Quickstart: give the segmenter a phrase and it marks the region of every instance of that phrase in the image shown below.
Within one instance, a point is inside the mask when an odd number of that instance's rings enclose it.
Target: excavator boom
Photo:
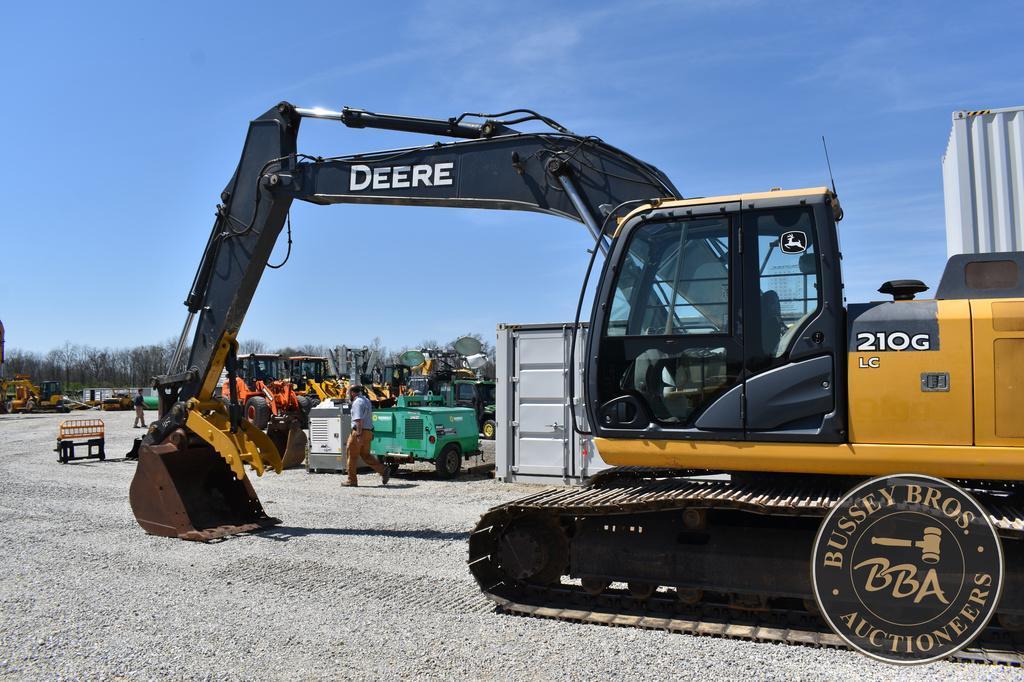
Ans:
[[[235,390],[237,333],[295,199],[317,204],[358,203],[482,208],[541,212],[584,223],[602,250],[606,248],[602,227],[638,203],[678,196],[664,173],[595,137],[577,135],[544,116],[523,109],[492,116],[466,114],[446,120],[377,114],[348,108],[338,111],[299,108],[283,102],[251,122],[238,166],[221,196],[214,225],[185,303],[189,313],[168,373],[154,379],[160,398],[160,416],[133,450],[140,462],[129,496],[138,522],[150,533],[194,539],[208,539],[277,522],[266,516],[244,474],[244,464],[261,473],[268,468],[281,471],[281,457],[272,443],[245,420]],[[336,120],[351,128],[377,128],[455,139],[401,149],[331,157],[314,156],[298,152],[298,131],[302,118]],[[227,407],[213,395],[223,369],[227,369],[230,396]],[[547,127],[545,132],[520,132],[510,126],[531,121]]]

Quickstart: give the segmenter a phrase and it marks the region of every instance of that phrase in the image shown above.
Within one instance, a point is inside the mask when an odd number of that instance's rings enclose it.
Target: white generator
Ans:
[[[311,409],[309,417],[309,451],[306,460],[307,471],[312,473],[329,472],[342,472],[346,471],[347,443],[351,428],[350,406],[347,401],[340,399],[328,399]]]

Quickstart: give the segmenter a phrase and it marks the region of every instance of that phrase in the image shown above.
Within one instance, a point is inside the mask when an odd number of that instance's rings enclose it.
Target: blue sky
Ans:
[[[237,162],[248,121],[277,102],[442,117],[469,111],[498,111],[521,106],[539,110],[581,133],[596,135],[662,168],[685,196],[825,184],[827,177],[819,136],[826,134],[847,219],[840,225],[848,299],[868,300],[886,279],[915,277],[935,287],[946,257],[940,164],[953,111],[1024,104],[1023,3],[1014,2],[689,2],[469,3],[438,0],[422,3],[106,3],[98,8],[76,3],[15,3],[4,10],[2,123],[8,152],[0,174],[4,211],[0,223],[0,311],[10,346],[43,351],[68,341],[99,346],[159,342],[177,334],[186,312],[181,305],[211,226],[214,207]],[[475,331],[490,335],[496,323],[571,320],[588,247],[586,230],[574,223],[543,215],[430,208],[294,205],[295,246],[288,266],[265,274],[240,335],[276,345],[312,343],[359,345],[377,336],[393,347]],[[327,122],[305,122],[299,151],[328,155],[402,146],[425,139],[396,133],[355,131]],[[351,294],[347,273],[358,280],[366,293]]]

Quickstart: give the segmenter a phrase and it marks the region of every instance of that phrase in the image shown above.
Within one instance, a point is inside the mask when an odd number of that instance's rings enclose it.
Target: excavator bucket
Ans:
[[[282,456],[282,468],[291,468],[301,466],[305,460],[308,439],[298,419],[293,418],[276,425],[272,423],[268,430],[268,434]]]
[[[280,520],[267,515],[247,477],[239,479],[221,456],[211,446],[188,444],[188,436],[181,431],[159,445],[140,444],[137,469],[130,488],[130,503],[138,523],[150,534],[196,541],[210,541],[224,536],[253,531],[279,524]]]

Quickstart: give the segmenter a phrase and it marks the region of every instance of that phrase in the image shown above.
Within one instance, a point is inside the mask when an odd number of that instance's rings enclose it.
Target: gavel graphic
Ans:
[[[940,546],[942,531],[940,527],[926,527],[921,540],[917,541],[894,538],[876,537],[871,537],[871,544],[895,547],[916,547],[922,549],[922,559],[925,563],[934,564],[939,562],[940,554]]]

